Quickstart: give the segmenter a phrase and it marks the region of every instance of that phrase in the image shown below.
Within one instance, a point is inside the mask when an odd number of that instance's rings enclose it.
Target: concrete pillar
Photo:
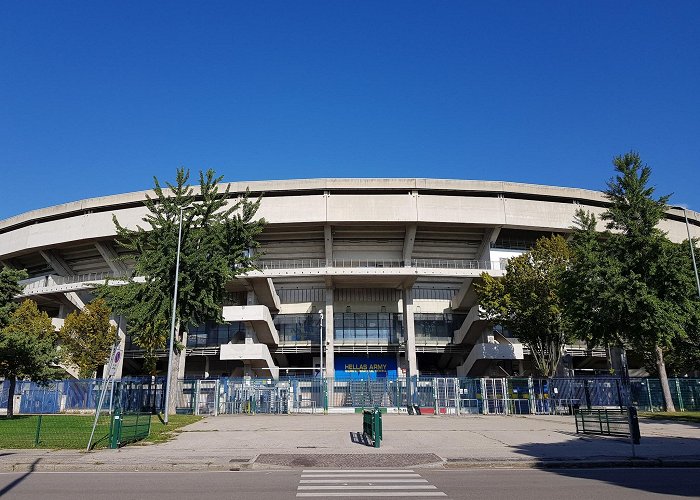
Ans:
[[[412,295],[412,288],[407,288],[402,291],[403,313],[403,320],[407,367],[407,377],[418,376],[418,370],[416,352],[414,313],[414,309]]]
[[[326,266],[333,266],[333,241],[332,228],[330,224],[326,224],[324,227],[325,254],[326,262]]]
[[[324,316],[323,335],[322,343],[325,343],[325,351],[324,368],[326,377],[334,377],[335,370],[334,367],[334,316],[334,288],[326,288]]]
[[[186,347],[184,347],[179,354],[178,378],[180,380],[185,378],[186,353]],[[183,346],[187,346],[187,333],[183,330],[182,335],[181,343],[182,341]]]
[[[247,344],[252,344],[257,343],[257,337],[251,324],[247,322],[245,324],[245,338],[244,342]],[[253,291],[248,291],[246,298],[246,305],[255,305],[256,301],[255,295]]]

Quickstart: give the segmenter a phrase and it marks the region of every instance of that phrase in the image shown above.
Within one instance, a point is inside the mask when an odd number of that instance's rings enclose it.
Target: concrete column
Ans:
[[[186,347],[183,347],[179,355],[178,379],[185,379],[186,352]],[[187,333],[183,330],[182,335],[181,343],[182,341],[183,346],[187,346]]]
[[[404,333],[407,365],[407,377],[418,376],[418,371],[416,351],[414,315],[414,308],[412,300],[412,288],[407,288],[402,291]]]
[[[323,339],[322,340],[325,344],[324,368],[326,377],[334,377],[334,304],[334,288],[326,288],[324,319]]]
[[[405,268],[411,266],[411,262],[413,250],[417,229],[417,224],[410,224],[406,226],[402,257]]]
[[[254,330],[252,326],[249,322],[245,322],[245,344],[252,344],[257,343],[257,337]],[[253,291],[248,291],[246,298],[246,305],[255,305],[256,301],[255,295]]]
[[[326,266],[333,266],[333,243],[332,228],[330,224],[325,224],[324,229],[325,253],[326,262]]]

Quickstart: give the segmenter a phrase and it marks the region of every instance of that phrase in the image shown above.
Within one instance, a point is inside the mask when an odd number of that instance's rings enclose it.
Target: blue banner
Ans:
[[[350,379],[358,379],[393,378],[397,378],[397,365],[396,354],[390,355],[373,355],[335,356],[335,377],[337,380]]]

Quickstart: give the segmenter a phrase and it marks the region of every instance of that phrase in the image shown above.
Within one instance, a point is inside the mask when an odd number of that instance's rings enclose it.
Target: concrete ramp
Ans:
[[[229,322],[248,322],[252,327],[255,332],[259,342],[269,345],[279,345],[279,336],[267,306],[261,305],[246,305],[244,306],[225,306],[222,313],[224,321]]]
[[[273,377],[276,381],[279,377],[279,369],[272,360],[268,346],[263,344],[222,344],[220,347],[220,360],[236,360],[243,361],[250,364],[251,368],[255,371],[257,376],[264,377]]]
[[[522,360],[524,356],[522,344],[514,340],[499,336],[500,343],[480,343],[476,344],[469,354],[464,364],[457,368],[457,373],[458,377],[470,377],[482,375],[493,360]]]
[[[488,321],[480,318],[479,310],[479,306],[475,304],[469,311],[462,325],[454,334],[454,344],[472,344],[476,343],[486,327],[490,324]]]

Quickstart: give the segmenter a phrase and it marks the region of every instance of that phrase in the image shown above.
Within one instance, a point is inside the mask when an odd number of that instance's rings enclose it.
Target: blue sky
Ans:
[[[0,170],[3,190],[0,218],[65,201],[151,188],[153,175],[172,180],[177,165],[197,169],[215,168],[228,181],[320,177],[423,177],[502,180],[601,189],[612,175],[611,157],[635,149],[651,167],[658,194],[674,193],[672,201],[700,209],[700,2],[588,1],[587,2],[317,1],[181,2],[41,2],[4,2],[0,10]]]

